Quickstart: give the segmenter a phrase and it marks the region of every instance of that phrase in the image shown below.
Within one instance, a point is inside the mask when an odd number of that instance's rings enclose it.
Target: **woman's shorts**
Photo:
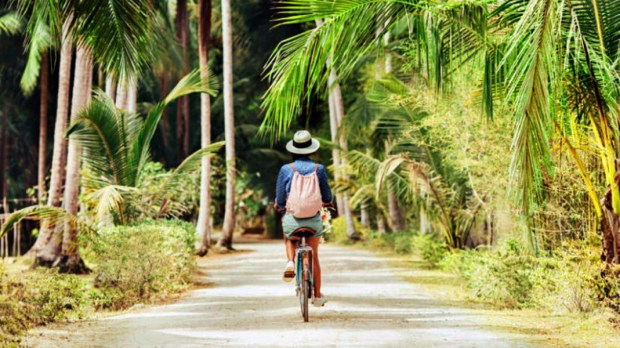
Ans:
[[[282,225],[284,234],[289,238],[292,232],[301,227],[307,227],[313,229],[315,232],[314,237],[320,237],[323,233],[323,224],[320,213],[313,217],[307,218],[296,218],[287,212],[282,219]]]

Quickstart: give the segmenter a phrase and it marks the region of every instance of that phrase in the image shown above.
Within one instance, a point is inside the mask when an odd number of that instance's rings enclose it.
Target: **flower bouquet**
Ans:
[[[331,220],[332,218],[330,210],[326,207],[322,207],[320,210],[321,217],[323,226],[323,232],[326,233],[330,233],[332,230]]]

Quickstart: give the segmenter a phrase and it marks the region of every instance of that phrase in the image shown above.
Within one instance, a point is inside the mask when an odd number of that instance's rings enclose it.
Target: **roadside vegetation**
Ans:
[[[126,309],[134,305],[158,302],[191,286],[195,262],[193,253],[196,237],[195,227],[188,223],[179,221],[151,221],[133,225],[105,228],[95,236],[87,235],[82,237],[83,255],[86,265],[92,272],[87,275],[62,274],[56,269],[40,268],[26,272],[30,259],[17,259],[18,264],[4,265],[0,272],[2,279],[0,291],[0,316],[2,323],[0,334],[2,346],[17,346],[22,335],[31,327],[66,320],[84,319],[96,311],[119,310]]]

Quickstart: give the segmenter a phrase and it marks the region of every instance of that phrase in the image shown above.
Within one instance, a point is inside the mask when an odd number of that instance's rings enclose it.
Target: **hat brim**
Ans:
[[[313,153],[317,151],[320,147],[320,143],[316,139],[312,138],[312,142],[310,146],[303,148],[299,148],[294,146],[294,144],[293,140],[289,141],[286,145],[286,150],[291,153],[296,154],[304,155]]]

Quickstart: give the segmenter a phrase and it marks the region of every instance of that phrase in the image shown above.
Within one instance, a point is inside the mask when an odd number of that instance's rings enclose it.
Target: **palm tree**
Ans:
[[[208,251],[210,245],[211,233],[211,189],[210,185],[211,181],[211,164],[209,156],[205,156],[202,160],[201,167],[200,196],[200,206],[197,227],[198,241],[199,245],[197,248],[199,256],[205,255]],[[209,40],[211,29],[211,17],[212,7],[211,0],[199,0],[198,7],[198,39],[199,59],[200,69],[203,74],[203,78],[206,78],[208,73],[208,58]],[[210,146],[211,140],[211,112],[210,97],[206,92],[201,95],[201,147],[206,148]]]
[[[145,119],[134,113],[127,113],[123,110],[116,108],[113,101],[107,94],[100,92],[88,106],[80,111],[67,131],[71,141],[76,143],[84,149],[83,162],[83,169],[87,174],[84,178],[83,192],[94,205],[96,224],[106,224],[112,215],[115,223],[128,223],[133,222],[127,214],[123,198],[135,193],[140,196],[147,195],[146,191],[135,192],[142,184],[146,164],[150,158],[150,145],[161,119],[163,109],[178,98],[193,93],[204,93],[215,94],[214,90],[208,86],[207,82],[212,83],[213,77],[204,79],[200,71],[194,71],[180,81],[165,99],[152,108]],[[180,177],[200,163],[205,154],[216,151],[223,146],[223,142],[218,142],[198,151],[187,158],[169,177],[161,192],[156,192],[154,197],[146,203],[147,216],[141,216],[137,219],[166,217],[170,211],[174,197],[170,189]],[[89,227],[92,224],[77,218],[74,214],[58,208],[39,206],[33,206],[14,213],[4,224],[0,236],[10,230],[15,223],[28,216],[36,216],[58,222]],[[59,249],[60,243],[48,243],[44,246],[49,252]]]
[[[189,152],[189,97],[182,97],[177,103],[177,107],[176,134],[179,158],[185,158]],[[183,57],[183,64],[182,73],[186,74],[189,70],[189,18],[187,4],[187,0],[178,0],[176,10],[176,27],[178,40],[181,45]]]
[[[330,123],[331,139],[334,144],[332,152],[332,158],[335,170],[336,180],[341,180],[348,181],[347,174],[341,170],[346,166],[345,159],[340,157],[340,149],[347,151],[347,141],[343,134],[337,134],[342,131],[341,126],[342,126],[345,112],[341,89],[336,72],[332,69],[330,72],[328,91],[329,109]],[[349,198],[347,193],[336,192],[336,196],[337,208],[344,214],[345,220],[346,232],[349,238],[353,240],[359,240],[359,235],[355,229],[354,218],[349,203]],[[317,26],[322,25],[322,19],[315,20]]]
[[[66,141],[64,135],[67,126],[69,107],[69,93],[71,74],[72,48],[73,49],[72,39],[69,32],[69,21],[66,21],[63,27],[63,38],[60,47],[59,80],[54,138],[51,170],[51,174],[47,205],[51,207],[59,207],[62,188],[62,184],[66,162],[65,145]],[[52,231],[53,227],[42,221],[41,226],[41,230],[37,239],[30,252],[35,255],[35,263],[39,265],[51,265],[56,258],[57,252],[57,248],[51,249],[43,249],[52,239],[54,232]],[[54,241],[59,240],[56,237]]]
[[[235,180],[236,176],[235,155],[234,106],[233,91],[233,85],[232,24],[230,0],[222,0],[221,4],[222,20],[223,51],[224,109],[226,149],[226,193],[225,212],[222,235],[218,242],[218,247],[228,248],[232,248],[233,236],[235,225]]]
[[[73,89],[71,111],[71,122],[75,121],[83,108],[87,106],[91,98],[92,80],[92,60],[88,51],[81,46],[77,47],[76,60]],[[74,139],[69,138],[68,144],[67,167],[67,171],[64,196],[64,208],[69,214],[77,215],[79,203],[78,199],[79,193],[81,150],[80,144]],[[77,226],[74,226],[70,223],[65,223],[62,233],[62,246],[60,254],[55,262],[60,269],[66,272],[73,273],[83,273],[86,268],[77,250]]]
[[[39,137],[38,160],[38,197],[39,201],[43,201],[45,197],[45,180],[47,169],[46,159],[47,151],[47,133],[49,82],[49,58],[46,52],[42,54],[40,85],[40,120]]]
[[[48,28],[41,23],[35,30],[35,34],[29,44],[30,48],[27,62],[22,79],[20,83],[23,92],[27,95],[31,94],[36,84],[37,79],[40,71],[40,124],[39,135],[37,189],[39,202],[45,198],[46,159],[47,149],[47,127],[48,105],[49,83],[49,62],[48,51],[51,47],[51,42]],[[10,12],[0,17],[0,31],[9,34],[14,34],[23,30],[23,18],[16,12]]]
[[[515,3],[505,2],[497,9],[502,22],[514,24],[505,59],[509,66],[509,74],[506,82],[508,93],[512,98],[516,111],[515,117],[516,127],[513,142],[514,149],[511,170],[520,188],[518,198],[525,212],[542,201],[543,179],[551,166],[549,140],[553,129],[559,130],[560,136],[581,173],[585,186],[601,222],[603,233],[603,259],[610,263],[620,263],[620,192],[616,182],[618,150],[615,145],[620,135],[616,126],[618,119],[618,89],[620,77],[617,67],[612,63],[620,51],[617,44],[620,34],[614,29],[620,14],[620,3],[608,0],[591,1],[583,0],[564,2],[552,0]],[[596,155],[603,169],[608,190],[601,204],[597,191],[577,154],[578,147],[570,141],[580,136],[573,130],[561,126],[564,116],[583,121],[591,132],[587,137],[597,150]],[[565,98],[570,103],[569,108],[557,108],[553,101]]]
[[[50,185],[50,192],[48,196],[48,206],[59,207],[66,157],[66,143],[64,138],[68,115],[70,74],[73,40],[78,40],[85,50],[90,51],[97,64],[107,73],[118,74],[122,76],[131,75],[141,67],[148,58],[145,48],[149,32],[150,8],[143,8],[141,1],[131,0],[109,6],[108,1],[96,0],[87,2],[77,1],[68,1],[61,6],[54,2],[38,0],[20,0],[19,4],[21,13],[31,13],[27,28],[28,37],[34,37],[43,28],[48,28],[51,43],[61,42],[58,102]],[[59,241],[58,234],[50,230],[48,225],[44,220],[41,232],[32,249],[38,264],[54,265],[58,255]],[[78,183],[70,181],[73,186]],[[61,31],[59,23],[63,23]]]

